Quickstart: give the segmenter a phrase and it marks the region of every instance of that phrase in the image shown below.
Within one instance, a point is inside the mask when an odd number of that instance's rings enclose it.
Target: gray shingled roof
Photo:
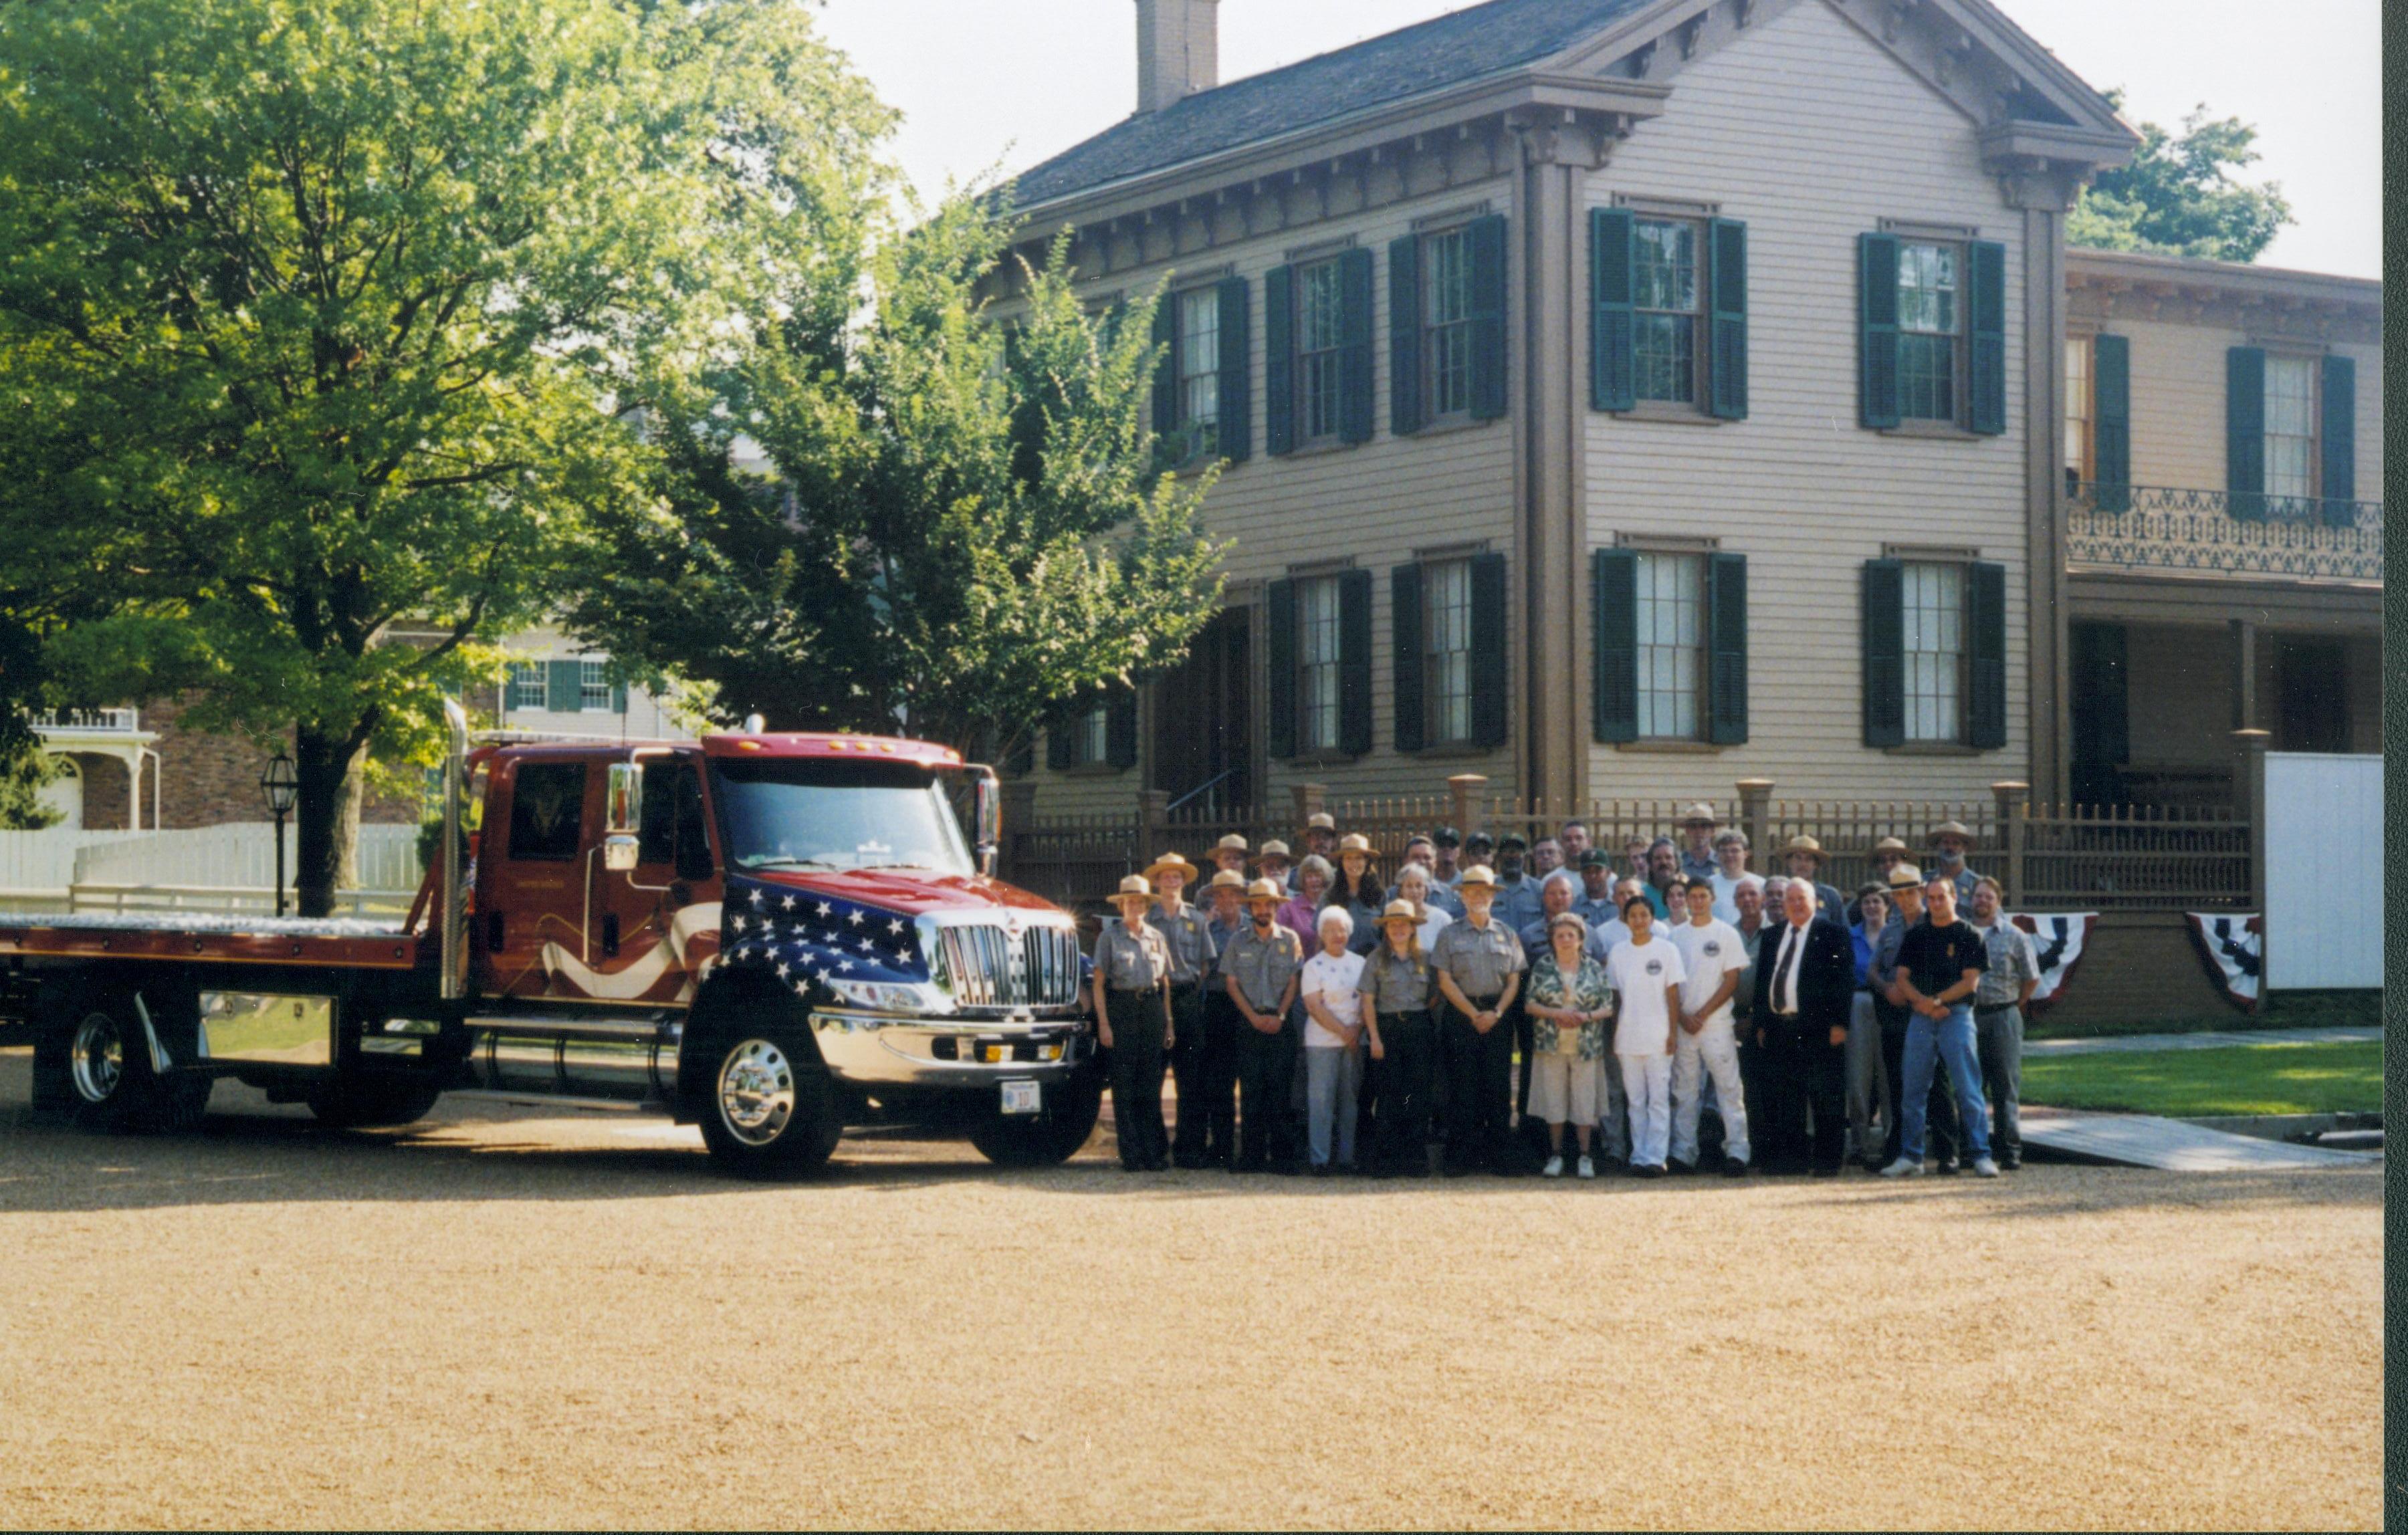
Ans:
[[[1545,59],[1653,0],[1491,0],[1483,4],[1193,95],[1161,110],[1131,118],[1026,171],[1018,179],[1017,203],[1028,208],[1118,179],[1211,155],[1393,101],[1400,100]]]

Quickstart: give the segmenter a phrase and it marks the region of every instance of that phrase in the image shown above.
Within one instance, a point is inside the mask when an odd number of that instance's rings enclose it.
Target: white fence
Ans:
[[[2267,911],[2264,916],[2265,989],[2382,988],[2384,982],[2385,801],[2382,756],[2268,753],[2266,760],[2265,815]]]
[[[273,904],[276,857],[274,825],[263,821],[164,832],[90,831],[68,828],[0,832],[0,904],[19,907],[150,905],[143,892],[179,893],[170,904],[238,909]],[[422,881],[415,826],[373,825],[360,827],[357,849],[359,892],[372,896],[400,893],[404,904]],[[284,835],[288,885],[296,866],[295,828],[288,822]]]

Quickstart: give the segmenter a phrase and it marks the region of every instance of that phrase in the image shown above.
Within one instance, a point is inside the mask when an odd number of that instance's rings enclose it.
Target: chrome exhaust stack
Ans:
[[[468,718],[458,699],[447,696],[442,705],[449,736],[443,772],[443,840],[439,857],[442,878],[437,916],[439,930],[440,998],[455,1002],[466,997],[466,883],[465,868],[455,867],[465,836],[466,758],[468,738]]]

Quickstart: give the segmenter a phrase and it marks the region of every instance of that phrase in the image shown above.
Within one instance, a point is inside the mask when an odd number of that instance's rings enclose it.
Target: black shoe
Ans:
[[[1698,1170],[1697,1164],[1674,1158],[1668,1161],[1666,1167],[1670,1174],[1680,1176],[1694,1176]]]
[[[1815,1178],[1837,1178],[1842,1170],[1837,1167],[1825,1166],[1817,1165],[1811,1169],[1811,1175]]]
[[[1958,1175],[1961,1169],[1959,1160],[1954,1156],[1939,1159],[1935,1169],[1940,1175],[1952,1176]]]
[[[2011,1171],[2018,1169],[2022,1165],[2022,1158],[2019,1153],[2010,1152],[2000,1157],[1998,1164],[2002,1171]]]
[[[1148,1170],[1157,1172],[1169,1170],[1172,1165],[1170,1158],[1158,1156],[1151,1161],[1148,1165]]]
[[[1172,1160],[1175,1167],[1182,1170],[1195,1170],[1202,1169],[1210,1165],[1208,1159],[1199,1155],[1186,1154],[1175,1155]]]
[[[1312,1166],[1310,1169],[1310,1176],[1315,1179],[1326,1179],[1332,1176],[1333,1169],[1331,1165],[1326,1163]]]
[[[1137,1173],[1148,1170],[1144,1163],[1130,1161],[1125,1161],[1122,1165],[1122,1170],[1125,1173]]]
[[[1725,1176],[1730,1178],[1745,1178],[1749,1173],[1749,1164],[1744,1161],[1726,1157],[1721,1170]]]
[[[1259,1175],[1268,1171],[1268,1167],[1265,1162],[1240,1160],[1229,1164],[1229,1171],[1234,1175]]]
[[[1630,1175],[1637,1178],[1653,1180],[1666,1176],[1666,1169],[1663,1166],[1649,1164],[1633,1164],[1629,1169]]]

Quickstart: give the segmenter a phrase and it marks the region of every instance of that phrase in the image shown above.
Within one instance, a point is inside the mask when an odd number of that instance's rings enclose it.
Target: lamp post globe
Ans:
[[[285,914],[286,865],[284,842],[284,822],[294,807],[297,797],[297,776],[294,760],[280,749],[264,768],[259,783],[274,820],[276,878],[275,912],[280,918]]]

